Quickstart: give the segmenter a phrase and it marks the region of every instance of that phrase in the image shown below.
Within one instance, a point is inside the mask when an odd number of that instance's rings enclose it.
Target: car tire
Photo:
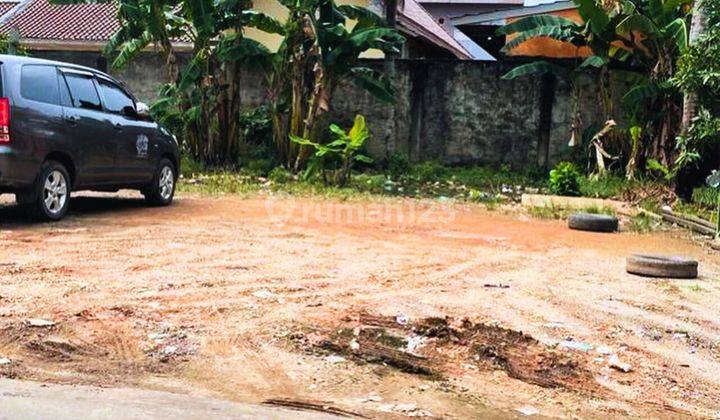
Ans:
[[[30,195],[33,198],[26,203],[30,211],[30,215],[34,220],[41,221],[57,221],[63,218],[69,209],[71,193],[71,179],[67,170],[61,163],[54,161],[47,161],[42,164],[40,172]]]
[[[693,260],[675,256],[648,255],[642,254],[636,254],[627,258],[626,270],[628,273],[648,277],[670,278],[683,279],[695,279],[698,275],[698,262]]]
[[[598,232],[614,232],[618,230],[618,220],[615,216],[595,214],[578,213],[570,216],[568,220],[568,225],[569,229]]]
[[[167,206],[172,203],[176,186],[177,176],[175,167],[170,160],[164,158],[159,161],[154,174],[152,183],[141,191],[148,203],[155,206]]]

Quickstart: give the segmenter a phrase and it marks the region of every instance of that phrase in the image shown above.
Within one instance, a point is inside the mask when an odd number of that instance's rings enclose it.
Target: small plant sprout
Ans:
[[[328,144],[320,144],[290,134],[291,141],[300,145],[314,148],[315,152],[308,164],[305,175],[306,177],[318,170],[322,170],[323,178],[327,182],[327,173],[330,169],[335,186],[344,187],[349,179],[353,166],[357,163],[371,164],[373,159],[361,153],[361,149],[370,136],[370,132],[362,115],[357,115],[352,128],[347,132],[335,124],[331,124],[329,128],[334,137]]]
[[[720,171],[714,169],[711,174],[706,178],[706,184],[717,191],[720,186]],[[716,241],[720,235],[720,194],[717,195],[718,201],[716,207],[716,233],[715,235]]]

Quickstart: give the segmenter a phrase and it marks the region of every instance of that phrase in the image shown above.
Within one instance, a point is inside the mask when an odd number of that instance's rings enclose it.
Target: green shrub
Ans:
[[[181,171],[184,176],[189,177],[195,174],[201,173],[205,171],[205,165],[204,165],[186,154],[183,154],[181,158]]]
[[[249,172],[254,173],[260,176],[264,176],[268,175],[270,171],[274,169],[275,163],[273,159],[265,158],[261,158],[259,159],[253,159],[248,161],[243,165],[244,169]]]
[[[395,152],[388,157],[387,159],[388,175],[393,179],[397,179],[402,176],[407,174],[410,169],[410,164],[408,156],[403,153]]]
[[[292,174],[288,170],[283,167],[276,167],[269,172],[268,179],[274,183],[279,184],[284,184],[292,180],[293,178]]]
[[[581,176],[575,165],[569,162],[559,162],[550,173],[549,184],[550,191],[554,194],[568,196],[576,196],[580,195],[580,180]]]
[[[592,179],[585,177],[581,177],[579,180],[579,187],[580,195],[585,197],[602,198],[616,198],[620,197],[628,190],[630,186],[627,180],[618,176],[608,174],[597,179]]]
[[[714,209],[718,202],[718,190],[710,187],[700,187],[694,189],[692,195],[692,202],[703,207]]]
[[[264,145],[272,142],[272,129],[270,113],[266,105],[256,107],[246,110],[240,114],[238,122],[242,130],[244,140],[247,144],[254,145]]]
[[[435,162],[423,162],[413,166],[408,173],[416,181],[423,183],[440,181],[448,177],[450,172],[447,167]]]

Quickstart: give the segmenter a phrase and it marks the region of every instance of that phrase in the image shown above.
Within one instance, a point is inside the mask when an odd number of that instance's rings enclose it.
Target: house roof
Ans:
[[[471,59],[472,57],[470,53],[449,33],[415,0],[404,0],[398,11],[398,24],[401,29],[413,35],[424,38],[436,45],[449,51],[458,58],[463,59]]]
[[[577,7],[571,0],[527,0],[524,6],[514,8],[457,17],[452,19],[453,25],[504,25],[507,18],[515,18],[563,10],[573,9]]]
[[[97,3],[53,4],[48,0],[32,0],[4,1],[0,0],[0,34],[15,30],[19,32],[23,44],[31,48],[85,49],[96,50],[102,48],[109,39],[120,27],[117,17],[117,2]]]
[[[0,1],[0,18],[3,16],[15,7],[19,5],[21,1],[17,0],[13,0],[15,1]]]
[[[13,30],[17,30],[24,44],[31,48],[62,47],[76,49],[100,49],[120,27],[117,17],[117,4],[113,2],[103,3],[53,4],[48,0],[0,0],[0,32],[6,33]],[[398,14],[398,22],[401,29],[415,36],[422,37],[462,59],[472,59],[471,54],[420,5],[414,0],[405,0]]]
[[[89,41],[106,42],[119,27],[117,16],[117,7],[115,3],[74,4],[60,5],[51,4],[49,0],[24,0],[20,6],[7,16],[3,16],[0,26],[0,32],[7,32],[11,30],[17,30],[24,41],[40,40],[45,41]]]

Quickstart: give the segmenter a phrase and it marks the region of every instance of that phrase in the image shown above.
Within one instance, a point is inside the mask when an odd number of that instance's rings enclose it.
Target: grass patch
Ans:
[[[563,219],[567,217],[570,213],[569,209],[556,206],[551,204],[550,206],[534,206],[528,208],[528,212],[532,217],[540,219]]]
[[[621,177],[613,175],[608,175],[595,179],[584,177],[580,178],[580,192],[582,196],[596,198],[620,198],[632,187],[632,183]]]
[[[598,214],[615,216],[616,212],[614,208],[609,206],[601,206],[593,205],[581,208],[575,208],[559,206],[551,204],[548,206],[534,206],[528,208],[528,213],[533,217],[540,219],[556,219],[556,220],[568,218],[571,214],[578,213]]]
[[[448,199],[481,203],[489,207],[494,207],[503,202],[516,198],[528,187],[538,190],[543,182],[531,174],[513,172],[506,168],[495,169],[484,167],[449,167],[429,162],[409,166],[405,173],[393,176],[388,173],[370,171],[353,174],[344,188],[325,185],[320,176],[308,179],[293,175],[283,168],[268,169],[267,162],[249,162],[241,168],[226,168],[208,169],[188,159],[183,159],[183,180],[178,187],[180,191],[210,194],[221,194],[225,193],[240,194],[262,191],[284,192],[289,194],[330,196],[338,198],[385,196]]]
[[[605,215],[616,216],[616,210],[610,206],[605,206],[591,205],[580,209],[580,212],[585,213],[592,214]]]
[[[688,286],[687,289],[692,292],[704,292],[707,290],[697,284],[693,284],[693,285]]]
[[[661,224],[652,217],[644,213],[640,213],[632,217],[628,226],[628,228],[631,232],[640,233],[647,233],[653,231]]]

